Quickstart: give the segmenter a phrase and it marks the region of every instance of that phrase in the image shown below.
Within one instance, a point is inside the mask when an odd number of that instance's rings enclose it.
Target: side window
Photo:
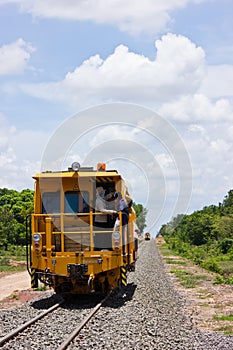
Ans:
[[[43,214],[50,213],[60,213],[60,191],[56,191],[58,192],[46,192],[42,194],[42,212]]]
[[[78,192],[66,192],[65,195],[65,202],[64,209],[65,213],[77,213],[78,211]]]
[[[73,191],[67,191],[65,194],[65,203],[64,207],[65,213],[82,213],[89,212],[89,204],[88,206],[89,200],[89,193],[85,191],[81,192]]]

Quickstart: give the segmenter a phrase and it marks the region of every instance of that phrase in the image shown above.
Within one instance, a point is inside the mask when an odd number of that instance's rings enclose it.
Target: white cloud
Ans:
[[[9,125],[5,116],[0,113],[0,187],[13,188],[19,190],[29,187],[33,188],[33,182],[32,177],[35,173],[40,171],[40,160],[42,152],[48,137],[45,133],[37,131],[26,130],[24,131],[17,130],[13,125]]]
[[[223,139],[218,138],[218,139],[211,142],[211,147],[216,156],[216,153],[223,155],[221,154],[228,152],[232,147],[232,143],[227,142]]]
[[[233,125],[232,125],[228,128],[227,129],[225,135],[227,139],[233,140]]]
[[[216,121],[204,120],[199,120],[199,123],[188,125],[186,130],[182,135],[190,157],[193,171],[193,187],[192,210],[199,209],[206,205],[213,204],[217,204],[222,200],[224,196],[233,186],[233,179],[231,175],[233,170],[233,161],[231,156],[233,149],[233,134],[231,128],[232,122],[228,120],[222,120],[220,119]]]
[[[233,65],[214,65],[207,68],[207,72],[200,88],[200,93],[202,93],[210,97],[211,97],[215,98],[220,96],[225,97],[232,97],[233,95]]]
[[[9,143],[9,136],[14,134],[16,130],[14,126],[8,126],[6,121],[6,117],[1,113],[0,114],[0,148],[1,154],[6,151],[9,146],[8,141]]]
[[[203,94],[190,94],[182,96],[176,100],[164,104],[160,107],[159,112],[160,114],[165,116],[172,120],[183,122],[204,121],[210,121],[214,122],[219,121],[229,121],[233,122],[233,107],[229,100],[220,98],[216,101],[211,100]]]
[[[201,135],[205,135],[206,133],[206,131],[204,127],[200,125],[196,124],[190,124],[189,128],[188,126],[188,131],[196,133],[200,133]]]
[[[26,85],[22,87],[25,92],[39,98],[48,99],[52,101],[61,101],[76,110],[94,104],[116,101],[128,101],[152,106],[162,115],[170,120],[189,123],[208,121],[214,122],[221,121],[233,122],[233,107],[229,98],[233,95],[231,91],[230,76],[229,72],[233,71],[231,66],[225,67],[223,79],[219,77],[219,67],[209,69],[205,61],[205,52],[184,36],[169,33],[155,42],[156,51],[154,60],[150,60],[148,57],[129,51],[127,47],[123,45],[118,46],[113,53],[104,60],[98,55],[93,56],[86,60],[72,72],[68,72],[63,80],[59,82],[44,83],[33,85]],[[210,75],[211,70],[211,86],[223,86],[215,100],[208,96],[208,91],[204,93],[205,83]],[[229,97],[220,97],[223,95],[229,95]],[[229,92],[223,94],[223,90]]]
[[[27,66],[29,59],[30,61],[31,53],[36,50],[35,49],[31,44],[26,42],[21,38],[16,41],[12,43],[4,45],[0,48],[0,75],[19,74],[23,73],[25,69]]]
[[[11,189],[9,178],[12,170],[15,170],[14,162],[16,157],[14,152],[10,144],[9,140],[9,136],[15,133],[15,128],[12,126],[9,127],[6,122],[4,115],[0,114],[0,175],[1,173],[0,180],[0,187],[5,187],[9,186]]]
[[[29,0],[1,0],[0,4],[15,3],[19,5],[22,12],[30,13],[32,16],[42,18],[52,18],[83,21],[92,21],[103,24],[105,23],[118,26],[120,30],[129,32],[132,34],[137,34],[141,32],[147,32],[155,34],[162,31],[167,27],[171,20],[171,12],[176,9],[185,7],[188,3],[200,3],[207,0],[143,0],[145,1],[137,0],[116,0],[112,1],[106,0],[78,0],[80,1],[72,0],[51,0],[43,1],[37,0],[33,1]]]
[[[104,60],[98,55],[93,56],[85,61],[72,72],[67,73],[63,81],[51,83],[43,83],[36,85],[24,85],[23,88],[27,93],[37,97],[53,100],[60,100],[74,106],[79,107],[84,104],[96,103],[116,100],[137,102],[162,101],[196,91],[199,87],[203,78],[205,66],[204,53],[201,47],[197,47],[188,38],[169,33],[158,40],[156,40],[155,44],[157,51],[157,55],[153,61],[144,56],[129,51],[127,47],[123,45],[118,46],[113,53]]]

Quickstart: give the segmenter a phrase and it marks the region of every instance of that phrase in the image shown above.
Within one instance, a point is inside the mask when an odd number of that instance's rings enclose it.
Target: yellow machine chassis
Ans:
[[[30,274],[33,288],[38,285],[38,279],[44,283],[54,288],[57,293],[64,293],[84,294],[96,292],[104,293],[119,286],[126,286],[126,273],[130,270],[134,270],[137,257],[137,241],[134,236],[134,225],[136,217],[133,209],[129,214],[128,226],[123,229],[122,224],[122,212],[118,213],[119,223],[118,230],[120,238],[118,244],[114,239],[114,227],[98,229],[94,225],[96,215],[100,216],[105,214],[91,210],[86,213],[67,213],[61,212],[50,214],[42,213],[42,193],[60,191],[60,200],[62,204],[65,191],[79,191],[79,180],[83,181],[82,185],[89,191],[91,198],[95,198],[93,193],[95,184],[93,180],[93,172],[61,172],[59,173],[43,173],[35,176],[36,182],[34,213],[31,218]],[[124,191],[124,182],[116,171],[95,173],[95,182],[112,180],[118,191]],[[95,243],[95,238],[99,235],[106,235],[110,246],[106,249],[96,248]]]

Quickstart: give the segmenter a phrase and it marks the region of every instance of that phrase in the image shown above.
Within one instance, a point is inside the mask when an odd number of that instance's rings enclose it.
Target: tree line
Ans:
[[[33,205],[34,191],[27,189],[20,191],[12,190],[5,188],[2,189],[0,189],[0,245],[4,247],[6,251],[9,244],[18,245],[26,245],[26,217],[33,212]]]
[[[26,218],[29,214],[33,213],[33,209],[34,191],[29,189],[25,189],[20,192],[13,190],[5,188],[0,189],[0,248],[2,247],[6,250],[8,249],[8,245],[26,245]],[[146,225],[145,223],[147,210],[140,204],[133,203],[133,206],[136,212],[137,218],[137,225],[142,233]]]
[[[179,214],[166,224],[163,224],[159,232],[164,238],[170,248],[182,255],[189,258],[203,267],[226,276],[232,276],[232,284],[233,282],[233,190],[230,190],[224,198],[222,204],[206,206],[201,210],[196,211],[188,215]]]

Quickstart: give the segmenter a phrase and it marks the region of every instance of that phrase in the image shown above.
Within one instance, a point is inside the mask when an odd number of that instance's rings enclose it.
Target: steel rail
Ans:
[[[57,350],[65,350],[67,347],[75,337],[79,334],[82,329],[94,315],[101,307],[105,301],[109,298],[110,294],[108,294],[101,302],[94,307],[94,308],[89,314],[75,329],[69,336],[59,347]]]
[[[18,334],[37,321],[45,316],[49,313],[56,309],[62,304],[64,303],[64,300],[62,300],[62,301],[54,305],[40,314],[34,318],[30,320],[24,324],[20,326],[11,332],[7,334],[7,335],[0,339],[0,346],[1,346],[6,342],[11,339]]]

